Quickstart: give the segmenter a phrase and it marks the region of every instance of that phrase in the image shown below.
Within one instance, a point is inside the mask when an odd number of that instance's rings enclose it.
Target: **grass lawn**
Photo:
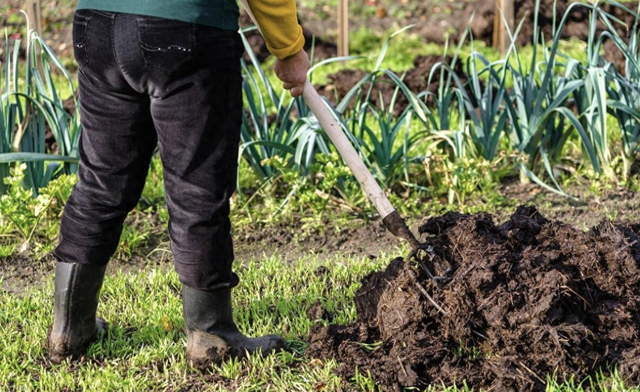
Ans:
[[[351,300],[361,277],[390,260],[391,256],[382,255],[373,262],[369,258],[347,259],[336,257],[328,261],[321,261],[311,254],[285,266],[277,257],[267,257],[249,262],[240,268],[241,283],[234,291],[235,318],[240,327],[246,334],[254,336],[271,333],[281,333],[288,341],[289,351],[264,358],[251,358],[246,364],[230,361],[205,373],[189,369],[184,358],[185,342],[180,295],[181,285],[173,269],[148,269],[135,273],[114,272],[107,275],[103,288],[98,313],[109,322],[110,328],[79,363],[50,364],[46,357],[45,342],[48,329],[52,322],[53,290],[53,275],[45,286],[31,289],[19,296],[6,293],[0,293],[0,354],[0,391],[59,391],[63,390],[108,391],[192,390],[197,391],[233,390],[248,391],[304,391],[315,390],[324,385],[324,391],[337,390],[343,381],[334,374],[338,363],[304,357],[305,338],[312,324],[326,321],[309,319],[306,311],[313,305],[319,303],[333,316],[333,323],[347,323],[355,318],[355,308]],[[355,390],[369,390],[373,382],[365,376],[352,384]],[[323,265],[330,272],[319,278],[315,271]]]

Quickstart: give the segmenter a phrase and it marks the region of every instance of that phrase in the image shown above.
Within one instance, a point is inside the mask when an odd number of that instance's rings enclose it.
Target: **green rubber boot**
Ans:
[[[197,368],[203,368],[220,363],[228,358],[245,358],[252,353],[259,352],[264,355],[285,348],[285,342],[280,336],[271,335],[255,338],[248,338],[240,332],[232,318],[231,295],[231,289],[219,289],[212,291],[205,291],[183,286],[183,308],[187,341],[186,360],[193,366]]]
[[[90,344],[97,340],[98,334],[106,329],[106,322],[100,318],[96,318],[96,311],[98,303],[98,297],[104,278],[106,266],[91,266],[78,264],[58,262],[56,265],[55,278],[54,309],[54,321],[48,337],[48,351],[49,359],[54,363],[59,363],[68,358],[76,359],[82,356]]]

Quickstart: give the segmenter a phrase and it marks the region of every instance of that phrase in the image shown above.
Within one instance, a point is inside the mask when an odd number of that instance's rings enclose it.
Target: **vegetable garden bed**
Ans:
[[[408,1],[374,0],[354,5],[352,53],[367,57],[320,64],[314,71],[319,91],[337,107],[345,130],[399,210],[430,245],[439,281],[430,280],[420,266],[393,258],[407,251],[386,231],[304,104],[289,99],[261,67],[267,58],[259,38],[245,29],[247,55],[243,64],[245,100],[238,193],[232,202],[237,268],[242,279],[235,296],[238,323],[248,334],[284,333],[289,351],[243,364],[228,363],[201,373],[185,366],[178,279],[173,273],[166,229],[167,219],[160,162],[154,159],[141,202],[127,220],[118,250],[111,263],[100,309],[113,326],[78,364],[50,365],[43,342],[50,320],[53,256],[60,215],[74,181],[80,125],[76,102],[69,30],[73,0],[44,1],[45,37],[33,39],[28,50],[13,44],[24,21],[15,12],[20,2],[11,0],[1,7],[0,21],[13,30],[0,54],[2,97],[0,129],[0,192],[0,300],[8,305],[0,310],[0,390],[157,390],[176,391],[231,390],[335,391],[466,390],[528,391],[635,390],[640,383],[640,169],[640,65],[637,2],[586,3],[516,0],[516,20],[525,19],[507,58],[488,49],[493,26],[493,1]],[[316,62],[333,56],[334,7],[332,2],[300,2],[300,17]],[[422,40],[443,45],[449,37],[450,46],[425,54]],[[522,47],[542,37],[541,45]],[[419,276],[414,282],[409,267]]]

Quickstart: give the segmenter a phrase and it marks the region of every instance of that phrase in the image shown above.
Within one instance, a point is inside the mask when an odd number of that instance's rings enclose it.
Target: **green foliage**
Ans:
[[[149,171],[147,175],[141,198],[138,205],[141,210],[145,210],[148,208],[157,209],[162,208],[165,202],[164,182],[162,162],[158,156],[154,156],[151,161]]]
[[[610,392],[638,392],[638,387],[626,386],[624,380],[617,369],[614,369],[606,376],[602,369],[593,376],[581,381],[577,381],[574,377],[563,383],[559,382],[555,374],[547,375],[547,392],[583,392],[587,391]]]
[[[445,197],[448,202],[461,205],[475,192],[487,192],[491,196],[502,178],[519,171],[523,180],[530,180],[563,195],[562,182],[580,181],[598,186],[631,186],[637,183],[630,174],[640,155],[638,144],[640,139],[638,29],[637,23],[631,27],[631,39],[627,43],[614,31],[619,19],[602,11],[597,4],[572,3],[558,22],[548,43],[535,28],[532,45],[524,48],[512,45],[504,57],[463,35],[449,60],[437,63],[426,77],[428,84],[438,82],[438,90],[411,91],[397,70],[406,70],[417,53],[450,53],[449,48],[423,47],[409,25],[392,34],[367,34],[364,30],[353,33],[359,56],[327,60],[313,65],[308,78],[312,79],[349,64],[366,70],[364,75],[335,105],[335,117],[376,178],[394,200],[403,200],[401,195],[418,194],[421,199]],[[272,213],[305,210],[322,211],[332,204],[363,216],[372,213],[369,205],[315,118],[301,99],[292,99],[275,83],[275,76],[248,51],[250,62],[243,62],[245,107],[242,121],[241,170],[238,179],[240,200],[236,204],[246,211],[257,203]],[[17,162],[28,163],[22,183],[34,193],[58,174],[74,172],[80,127],[77,114],[64,112],[55,73],[65,75],[64,86],[74,87],[63,66],[39,37],[29,33],[25,64],[21,68],[15,45],[0,75],[4,92],[0,109],[0,176],[9,176],[9,168]],[[576,7],[586,7],[591,14],[588,42],[568,44],[558,38],[569,14]],[[167,222],[160,163],[155,160],[139,208],[156,212]],[[603,40],[608,39],[625,55],[626,67],[623,74],[601,58]],[[42,131],[45,126],[53,130],[60,149],[59,155],[43,150]],[[375,86],[391,85],[394,93],[389,99],[378,93]],[[140,236],[133,232],[124,234],[134,245]],[[636,14],[620,3],[612,3],[621,12]],[[398,102],[408,102],[406,109],[398,110]]]
[[[376,383],[371,374],[369,370],[366,371],[366,375],[361,373],[360,369],[356,368],[355,370],[355,374],[350,381],[357,386],[359,390],[369,392],[377,392],[382,391],[382,388]]]
[[[416,112],[411,106],[398,115],[395,114],[396,102],[400,91],[407,93],[408,89],[401,80],[391,73],[376,69],[357,83],[336,107],[336,111],[349,119],[342,122],[343,128],[354,144],[358,147],[364,161],[370,168],[375,178],[388,188],[393,187],[403,180],[409,182],[410,164],[419,164],[420,160],[414,155],[417,146],[426,139],[427,133],[424,128],[412,129],[412,118]],[[389,81],[395,85],[394,93],[389,102],[385,102],[383,95],[378,96],[378,106],[371,104],[371,96],[375,83],[381,77],[388,77],[385,82]],[[414,96],[414,105],[419,105],[419,101]],[[368,83],[368,89],[363,88]]]
[[[2,241],[7,250],[16,244],[20,242],[20,250],[25,251],[32,245],[36,254],[49,250],[57,234],[59,227],[58,217],[71,192],[76,180],[75,176],[63,175],[49,182],[47,186],[39,189],[38,197],[33,198],[31,192],[23,186],[27,165],[23,163],[12,168],[9,176],[3,179],[6,189],[5,195],[0,196],[0,231],[7,240]]]
[[[392,192],[406,192],[410,189],[418,189],[432,196],[447,195],[448,202],[462,205],[467,197],[475,192],[492,192],[503,176],[519,171],[523,180],[531,180],[549,190],[568,196],[561,188],[562,172],[580,173],[593,184],[608,183],[629,184],[628,174],[637,156],[640,137],[637,78],[638,50],[630,45],[638,39],[637,28],[633,28],[632,41],[628,44],[618,37],[613,26],[619,20],[593,5],[574,2],[556,25],[551,42],[546,42],[536,27],[530,48],[518,48],[513,43],[502,59],[491,52],[486,57],[475,49],[487,51],[471,37],[467,46],[463,35],[450,61],[437,63],[427,77],[428,85],[438,81],[437,91],[412,92],[398,74],[386,68],[388,53],[399,45],[389,43],[402,34],[405,39],[410,31],[410,25],[383,40],[381,35],[354,34],[360,54],[370,54],[377,44],[380,48],[378,55],[354,62],[371,69],[335,105],[336,118],[378,181]],[[275,111],[263,104],[259,117],[267,132],[260,132],[244,139],[246,147],[260,146],[261,150],[243,154],[273,195],[276,184],[286,184],[286,202],[309,186],[316,187],[313,161],[334,150],[303,104],[293,109],[279,103],[273,87],[268,86],[268,95],[275,104]],[[587,7],[590,13],[589,38],[582,51],[576,51],[558,38],[569,14],[576,7]],[[601,58],[602,40],[611,37],[626,55],[628,80]],[[395,89],[390,101],[374,92],[374,86],[391,83]],[[300,137],[292,131],[301,129],[299,124],[308,124],[306,136]],[[400,99],[409,102],[406,110],[398,112],[395,105]],[[456,72],[460,62],[464,62],[465,79]],[[331,67],[336,64],[328,62],[313,66],[312,73],[320,67]],[[344,190],[338,188],[326,193],[343,196]],[[602,33],[595,29],[598,22],[607,28]],[[622,143],[611,141],[615,135],[620,135]],[[256,112],[253,104],[249,101],[249,113]],[[622,154],[616,154],[613,147],[621,146]],[[632,12],[622,5],[615,3],[624,12]],[[513,33],[514,38],[519,33],[522,23]],[[306,197],[318,207],[323,204]],[[255,120],[253,129],[261,129]],[[293,122],[286,125],[286,116]]]
[[[454,354],[458,357],[463,358],[471,362],[474,362],[484,357],[485,355],[482,350],[475,346],[468,347],[464,342],[460,341],[458,346],[454,350]]]
[[[358,183],[336,152],[328,155],[318,155],[316,160],[311,167],[312,176],[306,176],[287,165],[285,161],[278,157],[273,158],[265,162],[277,170],[279,174],[266,182],[248,198],[244,194],[239,208],[248,219],[269,220],[279,219],[278,215],[283,213],[300,212],[320,214],[325,211],[331,205],[345,206],[350,211],[361,212],[366,203],[364,196]],[[260,209],[253,208],[257,204],[261,205]]]
[[[80,128],[77,105],[73,91],[72,79],[51,48],[35,32],[30,31],[27,36],[25,62],[20,64],[20,40],[16,40],[12,49],[5,32],[5,52],[4,61],[0,62],[0,180],[9,175],[9,166],[15,162],[27,163],[23,184],[36,195],[38,190],[58,175],[75,173],[77,168]],[[66,87],[72,91],[75,110],[71,115],[66,110],[59,91],[60,83],[54,71],[62,73]],[[53,133],[58,147],[58,152],[48,151],[45,142],[45,135],[48,129]],[[0,194],[4,193],[5,189],[4,185],[0,184]]]
[[[161,267],[128,273],[120,272],[108,274],[101,292],[99,314],[109,322],[110,330],[89,348],[86,361],[80,366],[70,362],[44,367],[46,335],[52,321],[53,275],[43,286],[16,296],[0,289],[0,323],[3,333],[0,337],[0,390],[27,390],[56,391],[68,388],[87,390],[120,390],[131,391],[196,389],[205,391],[213,387],[209,379],[195,373],[186,365],[180,285],[176,272]],[[323,261],[314,256],[306,256],[293,263],[276,258],[258,255],[237,269],[243,282],[234,289],[234,318],[243,332],[251,336],[277,332],[284,336],[292,350],[263,358],[255,356],[244,362],[228,361],[207,371],[226,376],[213,390],[259,391],[268,386],[274,391],[308,391],[323,382],[328,390],[338,390],[341,386],[351,387],[348,381],[336,376],[337,363],[331,360],[303,358],[302,354],[311,325],[328,321],[309,319],[307,312],[311,306],[318,303],[334,316],[334,321],[344,324],[353,321],[356,316],[353,298],[363,276],[381,267],[387,255],[378,259],[338,257]],[[315,272],[322,267],[328,271],[321,277]]]
[[[509,157],[503,156],[493,162],[487,160],[483,158],[462,157],[458,159],[451,159],[451,154],[446,152],[438,154],[428,154],[423,161],[425,173],[433,194],[447,194],[448,203],[457,203],[459,207],[464,205],[468,197],[479,192],[485,195],[489,195],[494,192],[499,179],[509,174],[512,170]]]
[[[8,257],[16,252],[16,244],[8,243],[10,244],[0,244],[0,258]],[[0,278],[0,286],[2,282]]]
[[[631,29],[627,44],[622,38],[618,36],[615,30],[610,31],[608,35],[623,54],[625,59],[624,77],[614,68],[607,67],[607,80],[611,82],[605,85],[607,99],[606,104],[607,110],[617,121],[622,135],[623,161],[624,169],[622,175],[623,180],[627,180],[631,162],[640,160],[640,111],[638,111],[640,104],[640,31],[638,18]]]
[[[507,119],[508,111],[501,106],[503,100],[507,93],[506,78],[506,67],[504,68],[501,77],[496,74],[492,64],[482,55],[475,53],[467,60],[467,74],[470,78],[469,87],[474,100],[478,103],[477,110],[473,107],[471,98],[465,96],[464,103],[470,119],[469,130],[475,151],[487,161],[493,162],[496,158],[501,137],[505,134],[507,127]],[[491,75],[484,87],[480,79],[485,71]],[[483,68],[478,70],[478,60],[483,64]]]
[[[320,136],[321,130],[317,122],[308,115],[308,108],[304,106],[299,98],[286,102],[284,91],[278,96],[252,51],[249,43],[242,33],[242,38],[252,63],[253,69],[242,59],[242,65],[245,77],[243,85],[246,109],[243,113],[241,132],[242,144],[240,148],[240,153],[249,163],[259,177],[264,180],[278,173],[268,162],[277,157],[286,161],[289,166],[294,166],[296,170],[303,171],[307,170],[314,160],[316,153],[329,153],[329,148],[324,138]],[[295,114],[298,119],[292,119]],[[267,92],[262,94],[262,89]]]
[[[127,260],[140,248],[146,243],[151,236],[152,233],[150,225],[144,223],[140,225],[129,224],[124,226],[123,230],[120,237],[117,257]]]

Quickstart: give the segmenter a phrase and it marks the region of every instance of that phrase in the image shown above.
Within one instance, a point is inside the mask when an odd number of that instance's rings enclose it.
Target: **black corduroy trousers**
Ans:
[[[232,271],[233,252],[229,216],[229,200],[236,187],[236,181],[242,107],[242,78],[240,64],[243,48],[238,32],[160,18],[90,10],[76,10],[73,31],[74,52],[79,69],[79,90],[82,129],[78,181],[65,208],[61,224],[59,243],[53,253],[60,262],[100,265],[106,264],[117,248],[125,217],[135,207],[141,195],[153,152],[158,145],[163,168],[167,205],[170,217],[169,231],[175,267],[182,283],[193,288],[208,290],[235,286],[239,279]]]

